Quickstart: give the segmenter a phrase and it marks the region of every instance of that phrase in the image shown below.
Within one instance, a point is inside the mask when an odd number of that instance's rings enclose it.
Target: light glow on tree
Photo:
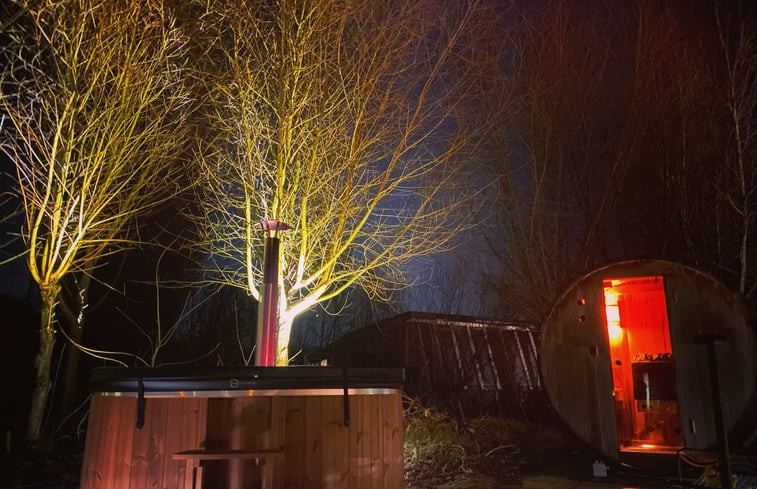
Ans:
[[[43,0],[32,5],[10,32],[13,43],[8,51],[9,66],[1,79],[7,90],[1,95],[0,104],[8,119],[0,148],[15,164],[18,194],[26,218],[22,231],[28,267],[41,292],[42,302],[39,351],[36,358],[36,382],[27,437],[33,442],[40,440],[43,415],[51,386],[50,367],[55,338],[55,310],[62,278],[73,271],[87,274],[104,256],[135,243],[136,218],[171,197],[178,186],[176,156],[186,141],[185,118],[188,95],[184,85],[186,38],[174,24],[174,18],[161,2],[133,2],[125,0]]]
[[[208,57],[216,63],[207,73],[219,73],[210,80],[207,109],[209,134],[200,158],[205,184],[199,200],[204,207],[199,226],[204,247],[214,263],[208,279],[244,288],[257,301],[262,273],[262,234],[254,228],[261,219],[284,221],[292,227],[281,236],[279,285],[278,364],[286,364],[292,323],[295,316],[356,286],[364,289],[372,298],[385,299],[410,282],[403,266],[410,258],[448,249],[456,233],[471,226],[476,210],[473,202],[482,189],[472,187],[468,178],[483,142],[500,112],[504,93],[498,84],[499,69],[495,51],[479,41],[498,32],[497,14],[482,2],[317,1],[284,0],[276,2],[215,1],[205,18],[208,30],[218,29]]]

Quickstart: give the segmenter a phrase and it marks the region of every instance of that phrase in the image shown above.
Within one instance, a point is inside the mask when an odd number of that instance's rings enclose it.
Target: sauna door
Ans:
[[[620,451],[649,452],[673,452],[683,446],[678,398],[676,392],[675,358],[672,351],[663,276],[648,276],[644,277],[619,277],[603,281],[607,335],[609,346],[618,441]]]

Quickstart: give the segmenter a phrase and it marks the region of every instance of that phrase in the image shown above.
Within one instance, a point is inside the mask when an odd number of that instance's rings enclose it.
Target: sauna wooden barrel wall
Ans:
[[[596,270],[574,282],[553,306],[542,327],[540,342],[540,368],[544,387],[555,410],[576,435],[610,460],[625,462],[654,454],[675,454],[681,448],[714,449],[716,440],[707,346],[701,343],[703,337],[720,337],[722,341],[715,345],[721,394],[727,428],[742,439],[757,430],[757,412],[755,408],[755,337],[742,299],[711,276],[680,264],[657,260],[635,260],[616,263]]]
[[[186,488],[252,488],[295,489],[348,488],[395,489],[404,487],[402,411],[400,391],[402,380],[402,370],[380,369],[343,369],[328,367],[256,367],[239,369],[98,369],[93,375],[93,391],[83,459],[81,489]],[[142,428],[136,428],[139,417],[143,420]]]

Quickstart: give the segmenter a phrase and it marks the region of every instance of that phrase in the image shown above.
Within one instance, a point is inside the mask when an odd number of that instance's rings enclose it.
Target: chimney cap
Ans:
[[[281,231],[289,229],[289,225],[281,221],[275,220],[266,220],[265,219],[257,223],[255,227],[262,230],[269,231]]]

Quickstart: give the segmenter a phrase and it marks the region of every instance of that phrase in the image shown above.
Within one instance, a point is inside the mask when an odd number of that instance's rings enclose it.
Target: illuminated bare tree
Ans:
[[[183,84],[185,39],[160,1],[147,2],[83,0],[45,0],[38,2],[13,26],[10,68],[4,73],[2,107],[10,122],[3,135],[2,149],[15,164],[19,194],[25,213],[24,237],[29,271],[40,288],[42,300],[40,348],[35,361],[36,379],[27,438],[33,442],[40,438],[44,411],[50,388],[50,366],[55,337],[55,308],[62,278],[73,271],[85,272],[108,254],[135,243],[136,218],[165,200],[177,187],[175,157],[185,141],[184,122],[187,99]]]
[[[255,227],[263,218],[287,222],[292,228],[282,234],[277,364],[288,363],[287,346],[294,316],[355,286],[363,288],[372,298],[384,298],[409,282],[402,267],[410,258],[447,249],[455,233],[471,225],[476,190],[467,177],[504,97],[499,81],[500,67],[494,56],[501,31],[495,11],[478,0],[458,2],[348,1],[283,0],[278,2],[229,0],[214,3],[204,18],[208,29],[220,26],[216,43],[208,49],[220,77],[212,79],[209,131],[214,134],[200,161],[207,180],[201,200],[205,207],[201,229],[214,271],[210,279],[242,287],[257,301],[261,276],[262,232]]]

